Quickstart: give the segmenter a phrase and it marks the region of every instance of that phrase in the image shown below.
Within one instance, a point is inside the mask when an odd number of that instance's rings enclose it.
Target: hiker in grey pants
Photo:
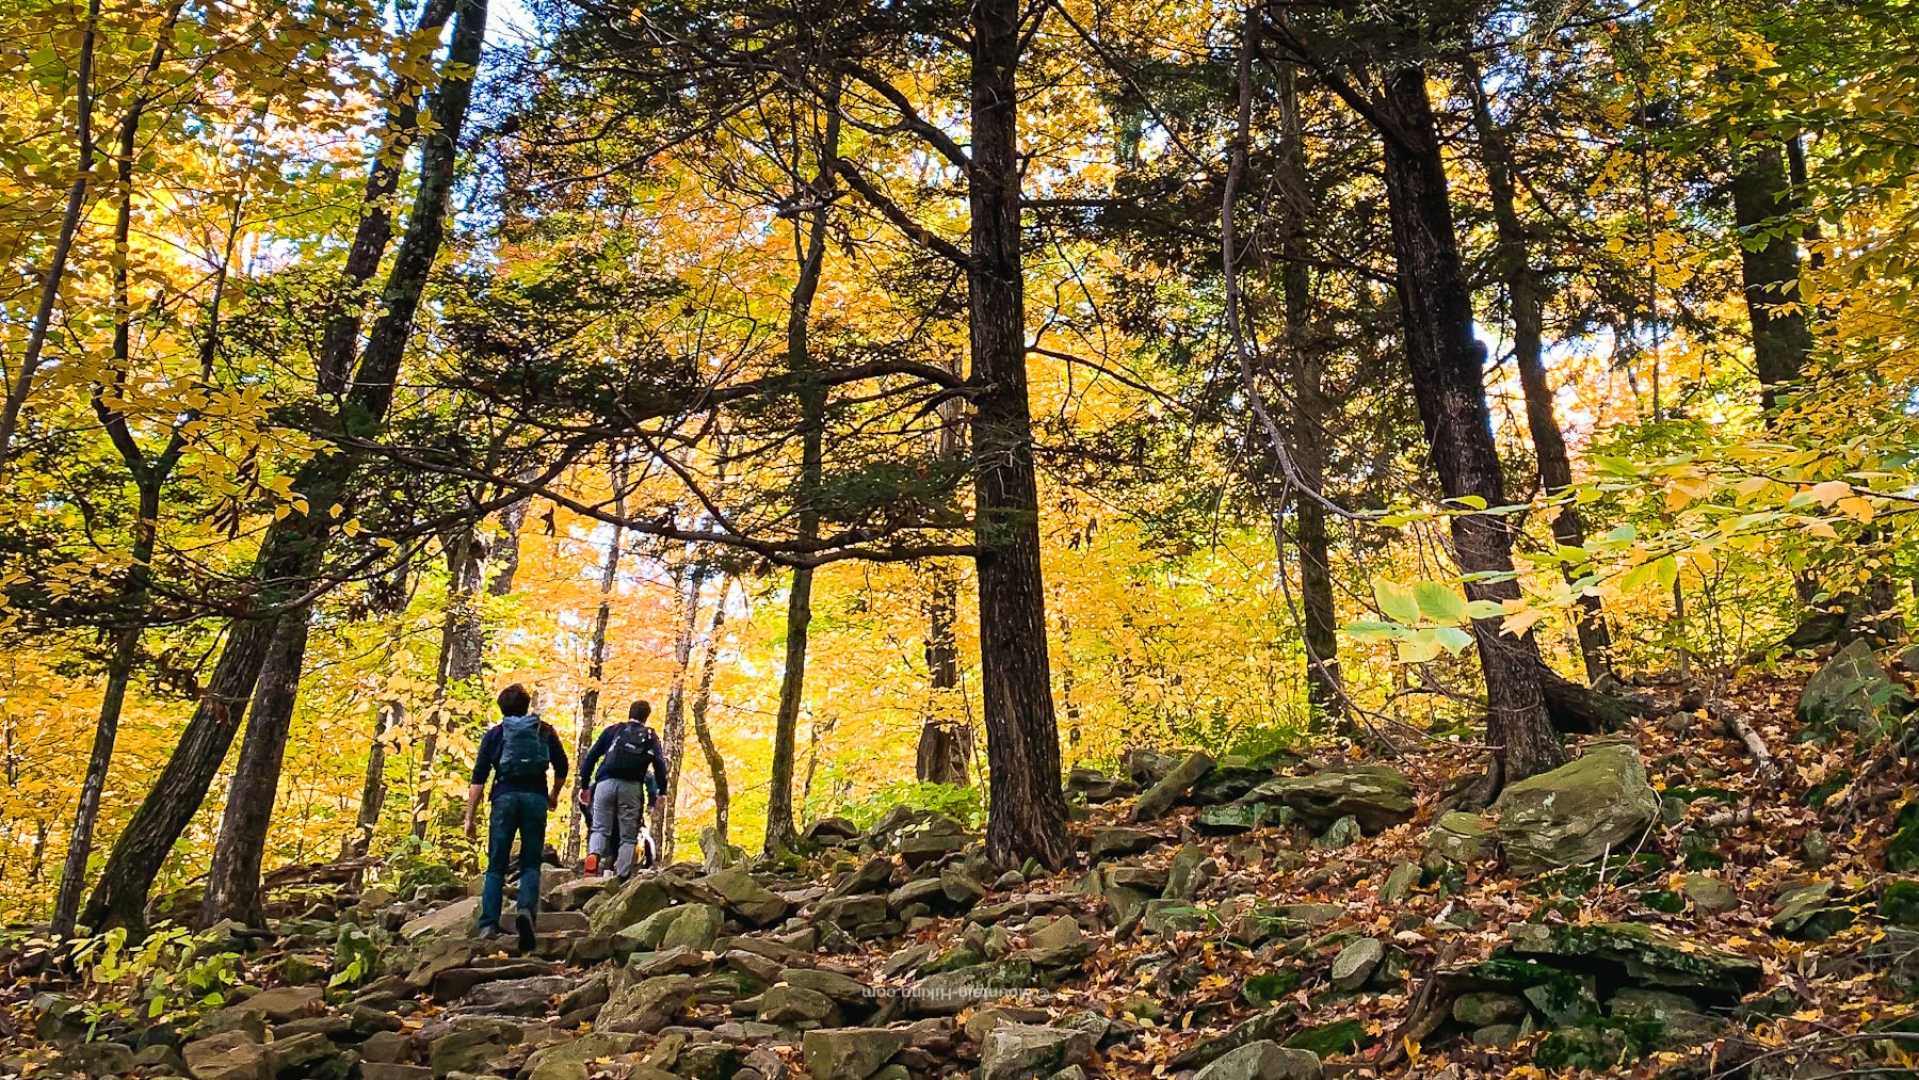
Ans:
[[[604,870],[615,834],[618,838],[618,852],[612,869],[622,877],[632,871],[649,801],[658,809],[659,795],[667,785],[663,751],[656,734],[645,723],[651,708],[646,701],[634,701],[629,709],[629,720],[609,726],[594,743],[581,768],[582,788],[591,783],[591,829],[585,869],[590,875]]]

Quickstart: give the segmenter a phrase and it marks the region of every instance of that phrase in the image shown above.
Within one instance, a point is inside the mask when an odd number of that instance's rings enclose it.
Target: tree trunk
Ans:
[[[1339,724],[1345,715],[1337,652],[1337,620],[1330,564],[1326,506],[1320,500],[1327,457],[1325,425],[1330,409],[1325,397],[1321,347],[1314,339],[1311,315],[1311,284],[1306,245],[1307,217],[1312,212],[1294,66],[1280,65],[1280,95],[1284,141],[1281,154],[1287,176],[1281,199],[1284,209],[1281,276],[1285,321],[1286,356],[1294,398],[1290,412],[1291,455],[1301,483],[1309,492],[1294,500],[1295,542],[1299,550],[1303,642],[1306,652],[1309,707],[1316,722],[1322,717]]]
[[[662,864],[670,862],[674,846],[677,798],[685,738],[686,684],[691,665],[694,631],[707,570],[696,565],[687,571],[682,605],[675,642],[675,672],[668,693],[660,735],[667,773],[667,786],[662,798],[656,840]]]
[[[92,77],[101,4],[100,0],[89,0],[76,69],[76,171],[47,268],[40,280],[40,299],[13,382],[4,387],[4,400],[0,402],[0,474],[4,474],[21,412],[42,358],[72,246],[81,223],[94,154],[92,131],[93,95]]]
[[[730,579],[723,579],[707,634],[707,642],[702,661],[698,687],[691,709],[691,719],[696,738],[708,766],[714,793],[715,825],[722,843],[729,843],[730,790],[723,757],[717,748],[707,721],[715,675],[719,637],[725,618],[725,609],[731,585]]]
[[[793,771],[798,718],[804,699],[804,682],[814,572],[811,567],[796,567],[793,572],[789,594],[784,666],[776,719],[763,850],[770,855],[790,847],[797,834],[793,805]],[[838,149],[839,117],[836,91],[831,91],[824,131],[818,147],[818,174],[813,185],[817,208],[808,216],[805,239],[798,256],[798,273],[789,301],[787,325],[787,364],[790,370],[803,375],[813,369],[809,340],[810,316],[824,265],[830,204],[827,195],[833,187]],[[798,539],[806,543],[818,539],[820,522],[817,501],[823,473],[823,433],[826,398],[824,387],[803,382],[798,393],[803,430],[801,471],[796,491]]]
[[[917,749],[915,775],[920,782],[967,785],[972,751],[971,728],[948,712],[959,697],[959,661],[956,631],[958,583],[949,566],[933,565],[926,570],[931,582],[931,594],[927,608],[929,628],[924,650],[931,690],[928,715],[923,723]]]
[[[623,536],[622,526],[615,524],[603,564],[593,631],[590,641],[587,687],[582,696],[579,727],[574,760],[576,768],[584,769],[587,755],[592,746],[599,713],[607,646],[607,629],[610,621],[611,599],[617,579]],[[564,855],[566,862],[579,859],[583,837],[584,815],[578,801],[569,799],[569,824]],[[623,520],[625,515],[625,463],[616,459],[612,477],[615,520]],[[582,772],[578,779],[581,784],[591,784],[591,779]],[[515,504],[523,521],[525,500]],[[517,565],[517,540],[514,561]]]
[[[1482,351],[1473,336],[1470,297],[1457,246],[1441,149],[1422,67],[1410,63],[1388,72],[1379,111],[1384,122],[1385,174],[1410,375],[1443,494],[1451,500],[1477,497],[1490,507],[1504,504],[1503,482],[1483,385]],[[1499,617],[1474,620],[1473,629],[1489,698],[1488,741],[1493,751],[1482,796],[1489,798],[1506,784],[1562,764],[1567,757],[1543,707],[1538,651],[1530,635],[1517,638],[1501,634]],[[1504,516],[1470,512],[1450,518],[1456,561],[1465,574],[1512,574],[1511,539]],[[1517,581],[1505,577],[1467,581],[1468,599],[1498,601],[1520,598]]]
[[[973,398],[972,440],[975,451],[975,534],[977,549],[983,709],[991,784],[986,853],[997,866],[1014,866],[1030,857],[1055,870],[1071,862],[1056,721],[1051,693],[1039,528],[1039,511],[1025,355],[1016,74],[1021,51],[1019,0],[979,0],[971,7],[973,55],[970,74],[972,165],[969,175],[970,255],[967,270]]]
[[[1517,210],[1513,157],[1505,136],[1492,115],[1481,72],[1470,60],[1465,71],[1473,101],[1473,114],[1495,220],[1497,271],[1506,285],[1514,336],[1514,348],[1541,488],[1549,496],[1558,496],[1573,484],[1570,459],[1556,415],[1554,397],[1543,356],[1543,317],[1546,291],[1537,268],[1531,262],[1527,232]],[[1611,642],[1600,599],[1594,595],[1581,595],[1575,615],[1575,628],[1588,681],[1596,682],[1610,673]],[[1551,524],[1555,542],[1564,547],[1583,548],[1586,540],[1578,508],[1568,502]],[[1566,565],[1567,581],[1576,580],[1576,568]]]
[[[1736,226],[1740,234],[1743,287],[1750,319],[1753,351],[1761,390],[1762,407],[1770,419],[1778,410],[1783,393],[1802,376],[1812,348],[1812,337],[1800,300],[1800,267],[1796,241],[1790,236],[1769,235],[1753,247],[1759,233],[1800,209],[1789,186],[1786,166],[1779,145],[1772,143],[1750,144],[1731,182]]]
[[[376,710],[373,736],[369,748],[358,812],[356,832],[343,847],[342,858],[362,858],[370,852],[388,790],[385,775],[386,742],[392,732],[400,729],[405,721],[405,707],[399,700],[390,700]]]
[[[227,918],[262,928],[265,924],[259,893],[261,869],[276,796],[285,747],[296,702],[309,630],[307,611],[291,611],[279,620],[266,663],[253,695],[253,707],[228,794],[199,918],[202,928]]]
[[[449,576],[446,608],[443,615],[441,644],[436,669],[436,695],[421,744],[419,774],[412,817],[412,836],[424,840],[429,829],[440,731],[445,730],[453,718],[456,691],[481,674],[484,660],[484,632],[479,603],[483,563],[479,556],[479,540],[475,528],[467,527],[449,546],[446,554]]]
[[[277,617],[238,620],[231,628],[204,695],[167,765],[119,838],[80,920],[98,931],[114,925],[143,929],[145,897],[175,842],[197,812],[237,729],[240,714],[261,673]],[[433,134],[425,142],[420,165],[421,178],[407,232],[395,256],[376,321],[363,352],[356,379],[339,416],[343,428],[362,433],[379,428],[388,412],[414,314],[443,237],[457,146],[471,94],[470,73],[478,62],[486,22],[487,0],[462,0],[446,62],[454,76],[443,80],[433,102]],[[289,515],[269,527],[255,571],[261,609],[277,608],[309,585],[332,534],[332,517],[318,513]],[[319,453],[300,468],[291,490],[314,508],[329,507],[346,496],[359,454],[337,450]]]

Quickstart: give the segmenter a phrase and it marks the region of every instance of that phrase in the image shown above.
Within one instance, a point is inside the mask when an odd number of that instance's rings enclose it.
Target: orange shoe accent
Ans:
[[[599,867],[599,856],[595,853],[589,853],[585,858],[583,869],[584,873],[588,875],[592,875],[597,874]]]

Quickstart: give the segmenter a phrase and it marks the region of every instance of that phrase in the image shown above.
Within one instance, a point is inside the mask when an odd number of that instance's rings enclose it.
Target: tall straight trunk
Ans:
[[[707,571],[704,567],[696,566],[687,571],[675,639],[675,673],[669,688],[660,736],[667,774],[667,785],[661,801],[657,842],[661,863],[669,862],[674,848],[676,809],[685,738],[686,690],[691,664],[695,626]]]
[[[388,790],[385,775],[386,744],[392,732],[399,730],[405,722],[405,705],[397,700],[389,700],[376,709],[356,824],[356,831],[343,847],[342,858],[364,857],[370,852]]]
[[[1800,209],[1791,187],[1784,158],[1778,143],[1749,144],[1731,183],[1735,221],[1740,237],[1743,287],[1750,320],[1753,352],[1760,386],[1762,407],[1769,417],[1777,413],[1782,393],[1802,376],[1812,349],[1812,336],[1800,300],[1800,264],[1796,241],[1789,235],[1769,235],[1755,245],[1748,240]]]
[[[1312,212],[1295,70],[1292,64],[1282,64],[1278,75],[1283,131],[1282,159],[1287,178],[1282,199],[1284,210],[1280,271],[1285,319],[1286,365],[1294,396],[1289,414],[1290,451],[1299,482],[1309,490],[1292,502],[1300,566],[1302,638],[1306,653],[1309,706],[1315,721],[1325,717],[1337,723],[1345,716],[1337,653],[1337,620],[1330,565],[1327,507],[1320,500],[1327,457],[1325,424],[1330,412],[1324,391],[1324,363],[1311,320],[1311,284],[1306,245],[1307,216]]]
[[[449,724],[457,691],[482,673],[484,653],[484,637],[479,604],[483,568],[476,529],[468,527],[450,545],[447,552],[449,576],[447,602],[442,621],[442,635],[436,670],[436,693],[426,732],[421,741],[418,788],[415,792],[411,832],[416,839],[424,839],[429,829],[440,732]]]
[[[18,367],[0,402],[0,476],[5,472],[20,414],[42,359],[71,250],[82,220],[94,152],[92,128],[94,102],[92,80],[101,0],[89,0],[76,70],[76,171],[46,270],[41,277],[39,302]]]
[[[237,729],[240,715],[261,673],[278,618],[243,619],[233,624],[202,699],[165,768],[119,838],[81,919],[96,930],[115,925],[143,928],[146,896],[169,852],[199,808]],[[471,95],[470,75],[478,63],[486,23],[487,0],[460,0],[444,78],[432,102],[433,128],[420,157],[421,178],[407,230],[393,261],[380,308],[337,422],[359,435],[378,431],[388,412],[406,343],[427,278],[442,242],[458,143]],[[330,515],[298,513],[275,522],[267,531],[254,575],[261,609],[277,609],[309,588],[333,533]],[[297,473],[291,490],[312,507],[328,507],[346,497],[359,453],[333,449],[310,458]]]
[[[1473,100],[1473,116],[1493,209],[1497,236],[1496,267],[1506,286],[1514,333],[1514,348],[1542,490],[1549,496],[1559,495],[1572,485],[1571,460],[1556,416],[1553,393],[1543,357],[1543,318],[1546,289],[1531,259],[1527,231],[1517,211],[1513,157],[1505,135],[1492,115],[1481,71],[1469,60],[1466,75]],[[1581,595],[1575,615],[1575,628],[1587,677],[1593,682],[1610,673],[1611,642],[1600,599],[1595,595]],[[1551,524],[1558,545],[1583,549],[1585,542],[1583,522],[1576,505],[1566,504]],[[1575,569],[1569,565],[1565,570],[1568,581],[1576,579]]]
[[[607,648],[607,631],[610,620],[611,600],[617,578],[623,540],[623,527],[616,522],[624,520],[625,490],[626,486],[624,464],[616,460],[613,469],[613,496],[616,521],[603,564],[593,631],[590,641],[587,687],[581,698],[579,727],[574,760],[578,768],[582,769],[593,743],[600,706]],[[569,824],[564,855],[569,863],[579,858],[583,836],[584,815],[577,800],[569,800]],[[582,771],[578,781],[585,785],[592,781]]]
[[[303,610],[281,617],[253,697],[252,712],[228,794],[200,913],[200,925],[208,926],[228,917],[253,926],[265,926],[264,912],[260,899],[260,873],[292,714],[296,702],[310,625]]]
[[[969,80],[973,156],[969,172],[970,250],[967,267],[974,450],[982,695],[991,786],[986,853],[999,866],[1017,865],[1030,856],[1051,869],[1071,863],[1048,654],[1036,473],[1026,371],[1016,77],[1021,48],[1019,0],[978,0],[971,8],[973,54]]]
[[[915,775],[922,782],[962,785],[968,783],[972,744],[970,728],[947,712],[958,698],[960,669],[956,629],[958,594],[957,575],[946,565],[933,565],[925,572],[930,580],[930,594],[927,606],[928,632],[924,650],[931,690],[929,712],[923,723],[917,747]]]
[[[725,609],[731,585],[730,579],[722,579],[708,631],[698,684],[690,712],[694,733],[708,766],[714,794],[715,824],[722,844],[729,842],[730,790],[724,760],[715,743],[707,721],[716,671],[719,640],[725,617]]]
[[[809,566],[795,567],[789,591],[784,666],[776,719],[763,850],[771,855],[791,846],[797,834],[793,805],[793,771],[798,719],[803,704],[807,646],[812,607],[813,568]],[[830,204],[826,196],[834,184],[840,119],[836,91],[829,93],[828,111],[818,149],[818,173],[812,184],[818,207],[806,217],[805,239],[798,245],[798,274],[790,296],[786,329],[788,369],[803,376],[814,368],[809,345],[810,318],[824,264]],[[823,433],[826,398],[824,386],[803,382],[799,391],[802,429],[801,471],[796,491],[798,539],[809,543],[818,539],[820,523],[817,501],[823,473]]]
[[[950,565],[933,562],[924,570],[930,586],[926,608],[928,630],[924,651],[931,691],[929,713],[923,722],[916,753],[915,776],[919,781],[962,785],[968,783],[972,750],[972,730],[946,712],[958,696],[960,668],[956,628],[958,619],[958,576]],[[939,411],[941,422],[935,450],[940,460],[959,461],[966,452],[964,421],[959,401],[942,402]]]
[[[1503,481],[1484,389],[1481,350],[1473,336],[1470,295],[1459,254],[1440,143],[1422,66],[1409,64],[1388,71],[1379,111],[1384,122],[1385,174],[1410,375],[1442,491],[1448,499],[1476,497],[1490,507],[1505,503]],[[1489,798],[1505,785],[1562,764],[1567,757],[1544,709],[1539,654],[1532,638],[1501,634],[1499,617],[1474,620],[1472,628],[1488,693],[1489,771],[1480,796]],[[1451,531],[1458,566],[1465,574],[1512,574],[1511,536],[1503,517],[1479,512],[1452,516]],[[1521,597],[1516,580],[1472,577],[1465,586],[1470,600],[1502,601]]]

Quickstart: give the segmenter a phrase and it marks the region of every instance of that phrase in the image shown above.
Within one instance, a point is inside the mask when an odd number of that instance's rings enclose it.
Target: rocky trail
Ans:
[[[1836,1068],[1903,1067],[1919,1026],[1904,999],[1919,941],[1919,883],[1896,875],[1919,864],[1919,812],[1908,808],[1903,750],[1881,733],[1910,706],[1903,686],[1868,655],[1839,655],[1806,684],[1755,679],[1731,702],[1663,701],[1654,718],[1585,742],[1565,768],[1511,786],[1484,815],[1447,808],[1447,796],[1473,778],[1473,752],[1439,742],[1394,763],[1290,757],[1252,763],[1136,750],[1118,777],[1077,769],[1068,778],[1081,866],[1063,873],[988,868],[978,836],[939,814],[900,807],[866,831],[838,817],[813,822],[793,860],[750,860],[708,835],[703,859],[617,881],[550,866],[535,954],[469,938],[477,884],[308,886],[265,934],[224,927],[250,983],[187,1025],[97,1019],[80,993],[23,975],[15,984],[16,1070],[39,1075],[187,1075],[202,1080],[628,1077],[853,1080],[973,1076],[986,1080],[1160,1075],[1235,1080],[1380,1075],[1521,1076],[1581,1069],[1604,1075],[1823,1077]],[[1763,777],[1749,749],[1752,736],[1772,747]]]

